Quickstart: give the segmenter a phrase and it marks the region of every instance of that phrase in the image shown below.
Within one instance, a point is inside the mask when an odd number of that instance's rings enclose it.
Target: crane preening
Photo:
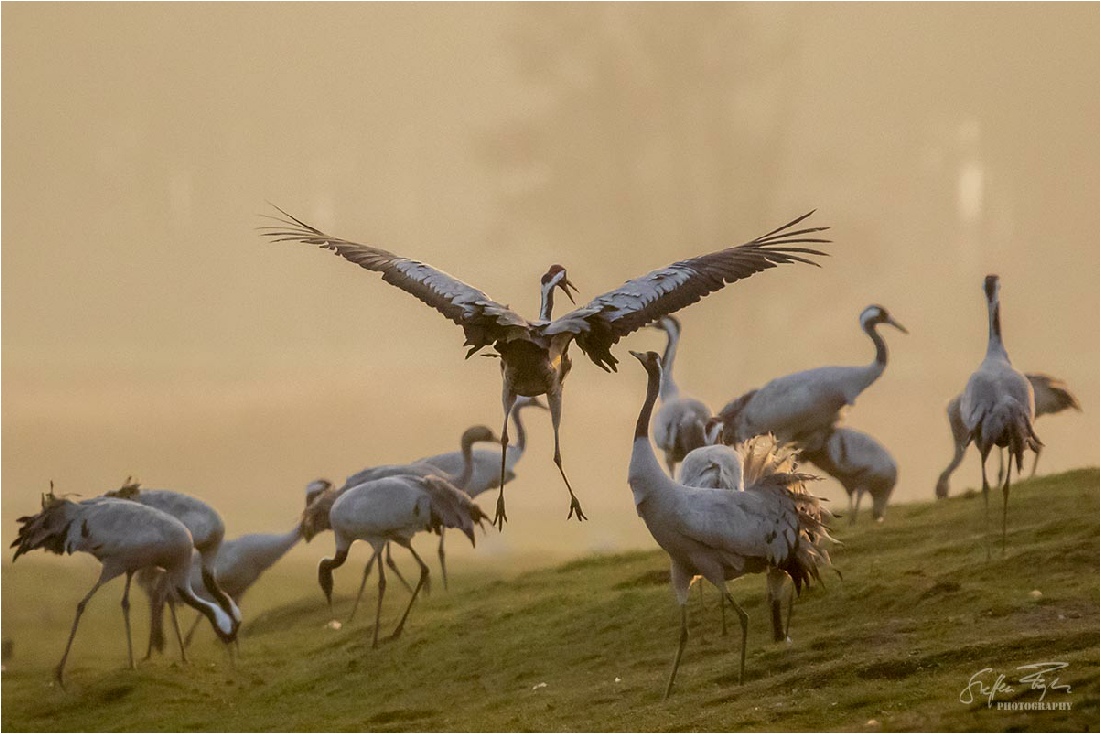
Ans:
[[[537,321],[529,321],[477,289],[429,265],[381,249],[330,236],[276,207],[281,215],[272,217],[278,224],[261,228],[272,241],[295,241],[328,249],[365,269],[382,273],[383,280],[409,293],[464,328],[469,357],[486,347],[492,347],[500,358],[503,381],[502,400],[505,418],[501,436],[501,480],[494,523],[500,530],[506,520],[504,493],[508,438],[508,417],[517,398],[547,395],[555,441],[554,460],[572,500],[567,518],[587,519],[562,466],[559,438],[563,382],[572,365],[567,350],[573,341],[598,367],[614,372],[618,360],[609,352],[619,339],[668,314],[674,313],[728,284],[781,264],[799,262],[817,265],[810,257],[826,254],[807,245],[829,242],[814,235],[828,227],[794,228],[813,211],[747,243],[677,262],[637,278],[552,321],[554,291],[558,287],[572,300],[575,289],[562,265],[552,265],[541,279],[541,304]]]

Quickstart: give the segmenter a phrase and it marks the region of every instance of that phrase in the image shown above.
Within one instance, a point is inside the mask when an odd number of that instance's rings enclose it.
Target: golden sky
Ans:
[[[862,396],[847,420],[887,445],[901,468],[895,501],[926,501],[952,450],[943,408],[983,357],[987,332],[981,278],[1001,274],[1003,328],[1015,366],[1066,378],[1085,412],[1042,418],[1036,427],[1045,444],[1041,472],[1098,464],[1098,8],[1096,4],[568,4],[25,4],[2,7],[3,171],[2,266],[3,538],[53,478],[62,492],[96,495],[135,474],[147,485],[194,492],[222,509],[230,534],[279,529],[293,521],[308,481],[451,449],[471,423],[500,427],[500,382],[495,361],[463,358],[461,330],[372,274],[305,246],[266,243],[255,233],[272,201],[328,231],[430,262],[534,318],[539,277],[552,262],[566,265],[583,301],[674,260],[746,241],[814,207],[835,241],[822,269],[788,265],[729,287],[682,312],[684,339],[675,373],[682,389],[715,407],[775,376],[820,365],[867,363],[874,353],[856,320],[864,306],[880,302],[911,332],[886,331],[891,360],[885,376]],[[540,414],[509,497],[509,525],[479,542],[479,553],[587,551],[652,545],[625,487],[627,459],[645,377],[626,349],[661,349],[661,334],[645,329],[617,346],[622,371],[605,375],[578,352],[566,389],[562,456],[591,521],[566,523],[567,496],[553,465],[550,423]],[[978,483],[978,460],[970,456],[955,477],[954,492]],[[840,502],[841,488],[831,481],[817,486]]]

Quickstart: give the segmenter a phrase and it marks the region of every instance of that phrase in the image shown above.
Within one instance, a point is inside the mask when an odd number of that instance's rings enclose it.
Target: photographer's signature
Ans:
[[[1043,701],[1048,692],[1060,692],[1069,694],[1071,689],[1070,685],[1060,683],[1057,672],[1069,666],[1064,662],[1044,662],[1020,666],[1016,670],[1026,672],[1015,680],[1007,679],[1006,675],[997,672],[992,668],[984,668],[972,675],[966,687],[960,692],[959,699],[962,704],[970,704],[981,698],[985,698],[988,706],[993,706],[997,695],[1003,693],[1008,696],[1014,694],[1017,686],[1027,686],[1027,690],[1040,690],[1039,700]]]

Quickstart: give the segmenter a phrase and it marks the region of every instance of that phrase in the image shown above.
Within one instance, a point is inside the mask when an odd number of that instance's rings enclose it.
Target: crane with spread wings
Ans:
[[[380,272],[383,280],[411,294],[464,329],[469,357],[486,347],[492,347],[500,359],[503,381],[502,474],[494,524],[500,529],[507,519],[504,505],[505,463],[508,440],[508,417],[517,398],[547,395],[555,440],[554,461],[572,498],[568,517],[586,518],[562,466],[559,436],[562,402],[562,384],[572,365],[567,351],[573,341],[598,366],[609,372],[616,370],[617,360],[609,350],[623,337],[667,314],[671,314],[734,282],[781,264],[797,262],[818,265],[809,257],[827,254],[808,246],[830,242],[815,235],[829,227],[798,227],[813,211],[747,243],[677,262],[629,281],[555,320],[552,316],[554,290],[559,287],[572,301],[575,289],[562,265],[552,265],[541,279],[541,305],[538,320],[530,321],[468,284],[425,263],[399,256],[383,249],[330,236],[277,207],[281,216],[271,216],[278,223],[260,229],[272,241],[295,241],[324,248],[365,269]]]

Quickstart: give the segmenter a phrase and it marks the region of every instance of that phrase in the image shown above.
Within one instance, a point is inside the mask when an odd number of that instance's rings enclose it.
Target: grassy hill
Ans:
[[[844,580],[832,577],[796,602],[789,645],[771,643],[761,575],[733,582],[730,589],[751,616],[745,686],[736,685],[738,634],[719,635],[718,597],[710,587],[690,604],[691,634],[671,700],[660,700],[678,634],[679,616],[668,584],[667,559],[660,551],[592,557],[508,578],[456,573],[450,593],[438,588],[418,601],[402,639],[370,649],[374,584],[356,621],[331,630],[322,597],[302,568],[276,568],[288,584],[265,583],[245,609],[270,609],[246,623],[236,670],[205,629],[192,649],[190,666],[178,665],[176,652],[127,671],[116,581],[92,602],[71,657],[68,691],[52,687],[50,670],[60,655],[76,601],[95,578],[90,566],[43,564],[39,574],[4,572],[4,638],[15,641],[15,654],[2,678],[3,730],[188,730],[271,731],[526,730],[657,731],[680,730],[1097,730],[1099,710],[1099,480],[1096,468],[1024,482],[1012,490],[1008,551],[985,561],[981,501],[973,496],[891,509],[886,525],[834,523],[843,544],[833,555]],[[1065,661],[1057,678],[1072,691],[1049,690],[1045,701],[1071,703],[1070,711],[1006,712],[958,700],[973,674],[990,667],[986,682],[1003,672],[1015,691],[997,700],[1038,701],[1041,693],[1016,683],[1019,665]],[[391,582],[383,612],[384,634],[395,625],[408,594]],[[337,574],[337,589],[350,593],[359,577],[351,563]],[[144,603],[135,604],[135,646],[145,649]],[[338,599],[340,615],[351,609],[348,596]]]

